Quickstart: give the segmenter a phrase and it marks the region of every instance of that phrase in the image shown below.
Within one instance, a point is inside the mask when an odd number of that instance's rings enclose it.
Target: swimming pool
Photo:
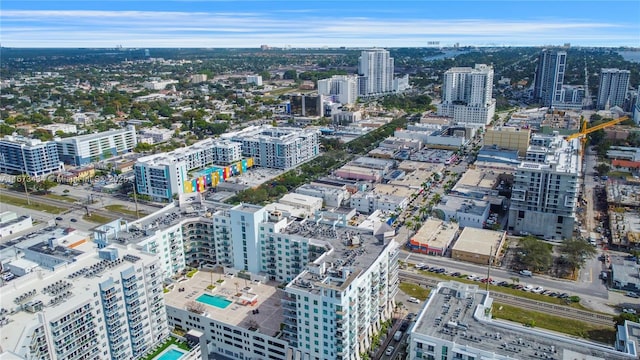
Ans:
[[[223,309],[230,305],[233,302],[231,301],[219,296],[215,296],[208,294],[203,294],[196,299],[196,301],[203,303]]]
[[[155,360],[177,360],[181,358],[186,352],[177,348],[173,347],[170,347],[161,354],[159,356],[155,357]]]

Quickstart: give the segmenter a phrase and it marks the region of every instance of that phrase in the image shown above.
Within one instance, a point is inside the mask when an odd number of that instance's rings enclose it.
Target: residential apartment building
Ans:
[[[496,308],[492,307],[494,300],[489,292],[480,289],[478,285],[466,284],[452,281],[439,283],[431,293],[410,331],[407,360],[425,359],[430,360],[478,359],[501,360],[537,358],[542,359],[556,359],[629,360],[637,358],[637,350],[639,342],[640,324],[627,321],[618,327],[616,343],[609,346],[533,327],[525,327],[520,324],[492,318],[492,313]]]
[[[244,204],[234,206],[192,201],[183,204],[182,208],[172,205],[142,220],[120,227],[109,224],[96,230],[96,242],[108,249],[111,242],[156,252],[158,269],[167,276],[181,270],[169,266],[168,260],[182,253],[188,263],[204,270],[179,284],[186,292],[175,288],[165,295],[169,325],[185,332],[200,343],[202,353],[212,359],[221,356],[239,358],[301,359],[355,359],[370,348],[374,335],[378,333],[383,323],[393,315],[394,297],[398,290],[398,244],[387,237],[373,235],[372,230],[349,227],[347,218],[337,219],[319,212],[309,219],[288,218],[278,211],[269,211],[259,206]],[[182,243],[172,241],[168,233],[181,227]],[[218,265],[225,267],[224,274],[209,273],[206,269]],[[278,288],[268,281],[286,283],[285,288]],[[166,243],[151,247],[152,241]],[[213,306],[212,297],[217,299]]]
[[[350,199],[350,207],[357,210],[359,212],[366,214],[370,214],[377,210],[385,212],[393,212],[397,209],[403,209],[407,206],[409,199],[403,196],[387,195],[363,192],[359,192],[352,195]]]
[[[176,132],[173,130],[162,128],[157,128],[148,128],[140,130],[140,134],[142,138],[152,138],[152,144],[163,142],[171,139]]]
[[[553,240],[562,240],[573,236],[578,188],[578,180],[581,169],[578,152],[579,144],[577,139],[570,142],[565,141],[560,135],[534,135],[531,139],[530,146],[526,154],[525,159],[517,168],[513,185],[509,213],[509,230],[519,233],[527,233]]]
[[[492,98],[493,80],[493,76],[494,72],[491,66],[483,64],[476,64],[474,68],[468,67],[457,67],[449,69],[445,72],[442,90],[442,102],[438,106],[438,115],[443,116],[452,117],[454,122],[484,126],[491,122],[495,113],[495,99]]]
[[[51,141],[43,142],[37,139],[31,139],[20,136],[12,136],[6,135],[0,142],[0,172],[15,174],[26,174],[32,177],[41,176],[64,170],[64,166],[58,155],[56,144]]]
[[[363,50],[359,58],[358,69],[358,94],[362,96],[368,96],[379,95],[393,92],[394,60],[386,49],[375,48],[373,49]]]
[[[630,79],[630,71],[613,68],[603,68],[600,72],[600,78],[597,101],[597,109],[601,110],[611,108],[615,106],[622,107],[626,98]]]
[[[356,102],[358,95],[358,80],[357,76],[351,75],[335,75],[330,78],[318,80],[318,94],[327,96],[331,96],[333,100],[343,104],[353,104]]]
[[[34,243],[26,248],[39,256],[28,261],[23,259],[11,261],[18,267],[26,267],[33,263],[36,269],[14,281],[16,286],[4,286],[2,290],[0,324],[2,331],[0,359],[140,359],[169,335],[163,292],[163,276],[156,258],[130,248],[112,245],[96,251],[89,241],[70,248],[57,244],[55,237],[45,243]],[[50,269],[47,262],[58,258],[67,265]]]
[[[247,157],[252,157],[256,166],[281,169],[289,169],[295,167],[304,162],[318,156],[320,152],[319,143],[319,130],[309,129],[302,129],[282,127],[275,127],[267,125],[261,126],[252,126],[233,133],[222,134],[221,138],[228,139],[242,144],[242,154]]]
[[[263,85],[263,81],[262,76],[258,75],[250,75],[246,77],[246,80],[247,84],[252,84],[256,86],[261,86]]]
[[[177,194],[194,191],[189,172],[196,169],[204,169],[216,164],[225,165],[241,162],[242,158],[241,144],[233,141],[216,139],[206,139],[184,148],[180,148],[168,153],[156,154],[139,158],[134,166],[134,170],[136,182],[136,189],[139,194],[148,195],[155,201],[167,201]],[[204,179],[196,180],[195,191],[200,191],[206,186],[214,186],[232,175],[230,166],[227,170],[219,169],[222,174],[217,171],[197,177],[198,178],[204,177]],[[234,171],[238,172],[236,166]]]
[[[567,52],[563,50],[551,49],[543,49],[538,58],[534,80],[534,87],[533,98],[538,101],[544,106],[549,107],[562,102],[562,89],[566,65]]]
[[[103,132],[66,138],[56,138],[57,149],[60,160],[67,164],[81,166],[106,159],[132,151],[137,146],[137,136],[135,127],[130,125],[123,129]]]

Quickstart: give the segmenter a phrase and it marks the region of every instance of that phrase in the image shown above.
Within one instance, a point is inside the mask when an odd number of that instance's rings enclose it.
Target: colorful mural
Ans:
[[[208,188],[215,187],[221,182],[226,181],[229,177],[236,176],[245,173],[248,169],[253,167],[254,162],[254,158],[248,158],[224,167],[215,166],[202,170],[195,174],[195,178],[191,180],[185,181],[183,187],[184,193],[203,192]]]

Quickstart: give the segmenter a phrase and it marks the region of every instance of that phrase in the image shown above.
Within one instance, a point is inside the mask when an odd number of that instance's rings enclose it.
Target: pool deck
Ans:
[[[280,330],[280,324],[284,321],[281,309],[281,300],[284,292],[277,288],[278,283],[274,282],[270,284],[257,283],[235,277],[214,273],[212,277],[208,271],[199,271],[192,278],[176,283],[174,288],[169,292],[164,294],[166,306],[184,309],[201,295],[207,293],[216,296],[221,296],[233,302],[224,309],[198,302],[197,303],[205,307],[205,313],[207,317],[232,325],[247,328],[258,326],[261,333],[273,336]],[[257,305],[242,305],[242,299],[235,295],[242,294],[242,298],[257,297]],[[211,291],[206,288],[213,282],[216,287]],[[219,278],[225,280],[223,286],[216,282]],[[253,314],[252,310],[259,310],[259,314]],[[183,292],[178,291],[179,288],[185,288]]]
[[[165,349],[152,360],[161,360],[163,356],[167,353],[172,350],[174,350],[178,351],[182,353],[182,356],[186,355],[188,352],[179,348],[177,345],[173,344],[171,345]]]

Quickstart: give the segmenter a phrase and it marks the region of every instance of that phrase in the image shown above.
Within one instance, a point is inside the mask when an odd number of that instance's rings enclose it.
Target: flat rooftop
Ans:
[[[408,172],[411,171],[423,170],[429,172],[441,172],[444,168],[444,164],[438,163],[433,163],[425,162],[410,160],[403,160],[398,166],[399,170],[404,170]]]
[[[261,333],[273,336],[280,331],[280,325],[284,320],[281,309],[281,299],[284,292],[278,288],[276,282],[267,284],[255,282],[220,273],[213,273],[206,271],[199,271],[191,278],[186,278],[175,283],[171,291],[164,294],[166,306],[182,309],[188,308],[195,302],[204,306],[204,314],[209,318],[231,325],[245,328],[258,327]],[[228,300],[232,302],[224,309],[197,301],[202,294],[208,294]],[[243,304],[243,299],[257,299],[256,305]],[[216,287],[212,291],[206,288],[212,284]],[[217,281],[224,280],[223,284]],[[254,314],[253,310],[260,311]]]
[[[444,211],[453,212],[459,211],[476,215],[482,215],[484,212],[489,202],[483,200],[471,199],[464,197],[455,196],[449,195],[444,195],[441,200],[440,203],[435,206],[436,209],[440,209]]]
[[[303,281],[292,281],[289,286],[300,288],[310,292],[320,292],[318,285],[312,289],[300,285],[305,282],[319,283],[324,287],[334,287],[338,289],[344,289],[359,275],[370,267],[390,241],[390,239],[379,240],[371,230],[351,227],[339,227],[312,221],[296,221],[289,224],[283,232],[290,234],[294,234],[314,240],[314,246],[324,246],[326,250],[319,260],[332,267],[327,270],[327,275],[316,275],[306,271],[296,278]],[[342,280],[336,275],[328,275],[333,271],[337,272],[347,268],[350,275]]]
[[[489,189],[493,189],[500,174],[499,172],[490,170],[476,169],[469,169],[464,172],[462,176],[454,188],[457,187],[477,187]]]
[[[551,359],[628,360],[634,358],[628,354],[616,351],[613,347],[569,337],[563,334],[540,329],[524,327],[520,324],[492,319],[484,316],[484,309],[492,307],[493,301],[490,294],[473,284],[464,284],[452,281],[439,283],[437,288],[430,295],[412,330],[412,335],[416,333],[453,342],[461,348],[466,347],[487,351],[502,357],[514,359]]]
[[[474,228],[467,226],[462,231],[453,247],[453,250],[463,251],[468,252],[485,255],[489,256],[493,248],[493,253],[492,255],[499,251],[504,235],[504,231],[496,231],[484,229]]]
[[[155,261],[155,257],[130,248],[117,246],[118,254],[118,260],[114,261],[100,259],[94,243],[86,243],[79,247],[84,251],[84,255],[77,257],[75,261],[55,271],[39,268],[28,274],[13,280],[7,285],[2,287],[2,296],[0,296],[0,318],[4,318],[8,322],[0,321],[0,331],[3,335],[0,339],[0,345],[3,350],[20,353],[23,345],[20,340],[24,331],[40,323],[38,312],[31,312],[19,309],[22,304],[42,304],[41,313],[51,322],[68,309],[76,308],[94,297],[93,291],[97,291],[96,283],[112,277],[116,279],[121,277],[120,272],[130,266],[132,262],[141,261],[148,263]]]
[[[396,197],[407,198],[414,194],[418,189],[407,187],[407,186],[388,184],[376,184],[374,190],[375,194],[398,196]]]
[[[424,222],[422,226],[412,238],[412,240],[422,244],[427,244],[431,248],[446,249],[455,236],[460,227],[455,223],[445,223],[444,221],[434,218],[429,218]]]

